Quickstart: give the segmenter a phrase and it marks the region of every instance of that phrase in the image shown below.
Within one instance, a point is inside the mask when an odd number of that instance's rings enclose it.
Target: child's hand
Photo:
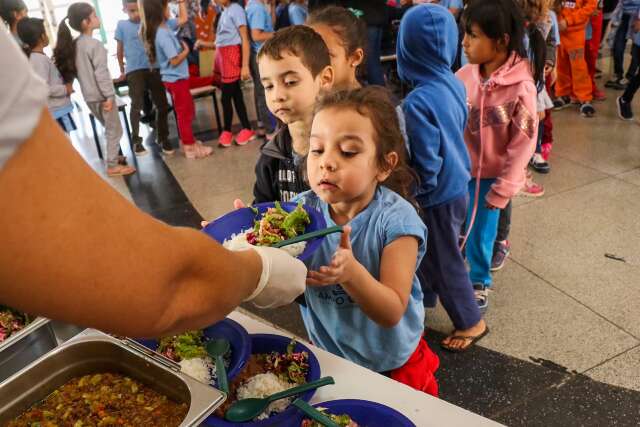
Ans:
[[[122,73],[119,77],[115,79],[115,82],[121,82],[126,80],[126,74]]]
[[[538,112],[538,117],[540,121],[544,120],[546,116],[546,112],[545,111],[542,111]]]
[[[568,26],[567,21],[563,19],[562,19],[558,21],[558,28],[560,32],[562,32],[566,30]]]
[[[335,253],[329,266],[320,267],[319,271],[309,271],[307,275],[307,284],[314,286],[322,286],[349,283],[352,280],[354,269],[358,262],[353,255],[350,239],[351,226],[345,226],[341,238],[340,244]]]
[[[636,19],[633,24],[633,30],[636,32],[640,32],[640,19]]]
[[[113,100],[111,99],[109,99],[102,103],[103,110],[106,112],[111,112],[113,108]]]
[[[485,207],[490,210],[500,209],[500,208],[491,204],[490,202],[486,201],[485,202]]]
[[[70,95],[74,92],[73,85],[73,83],[67,83],[65,84],[66,88],[67,94]]]
[[[241,79],[247,81],[245,80],[249,80],[251,78],[250,71],[248,66],[243,66],[241,70]]]

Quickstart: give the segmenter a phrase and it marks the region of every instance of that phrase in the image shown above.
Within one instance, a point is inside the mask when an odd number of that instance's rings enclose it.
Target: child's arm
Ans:
[[[120,81],[126,79],[125,72],[124,53],[124,49],[123,44],[121,40],[117,40],[117,58],[119,66],[120,72],[120,77],[116,80]]]
[[[565,9],[563,12],[563,19],[566,23],[567,27],[577,26],[586,24],[596,9],[597,5],[597,0],[584,0],[581,5],[581,7],[577,7],[574,9]],[[559,22],[560,28],[563,25]]]
[[[432,125],[429,121],[428,112],[415,103],[409,98],[401,105],[405,116],[406,131],[408,139],[410,153],[413,165],[420,178],[420,187],[426,194],[436,189],[438,185],[438,175],[441,169],[443,162],[443,158],[439,155],[440,145],[440,132],[438,128]]]
[[[322,267],[317,271],[308,271],[307,285],[331,285],[339,283],[349,295],[371,319],[382,327],[391,328],[398,324],[406,311],[415,272],[418,249],[418,242],[416,238],[408,235],[400,237],[384,247],[380,265],[380,281],[376,280],[361,263],[355,259],[350,242],[350,234],[351,228],[347,226],[344,230],[339,247],[330,265]]]
[[[241,78],[244,80],[248,80],[250,77],[249,62],[250,49],[250,45],[247,27],[248,26],[244,25],[238,28],[242,41],[242,59]]]
[[[183,50],[179,53],[170,59],[169,62],[171,65],[175,67],[181,64],[187,57],[190,51],[188,46],[183,40],[182,42]]]
[[[490,208],[504,208],[510,199],[516,195],[524,183],[525,179],[525,170],[529,161],[535,150],[538,127],[538,122],[535,117],[537,97],[537,92],[534,85],[531,83],[525,86],[526,93],[519,98],[519,102],[513,114],[509,128],[510,139],[507,145],[504,165],[499,175],[486,196],[486,201]]]
[[[179,10],[177,19],[176,20],[177,25],[180,26],[184,25],[188,20],[188,13],[187,9],[186,2],[185,0],[179,0],[175,2],[179,5]]]
[[[90,53],[92,62],[94,67],[94,71],[96,83],[102,95],[105,99],[107,104],[115,95],[115,91],[112,79],[108,67],[107,50],[101,43],[96,40]],[[105,104],[105,110],[110,112],[110,109]]]

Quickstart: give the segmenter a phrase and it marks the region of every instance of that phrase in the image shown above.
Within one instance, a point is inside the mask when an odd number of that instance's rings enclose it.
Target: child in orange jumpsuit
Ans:
[[[591,117],[595,114],[595,110],[591,103],[593,97],[591,80],[588,71],[585,55],[586,25],[596,8],[597,0],[564,0],[558,12],[558,22],[560,33],[561,44],[558,51],[557,66],[558,75],[555,90],[557,98],[554,102],[554,109],[561,109],[570,105],[572,96],[580,102],[580,113],[585,117]]]

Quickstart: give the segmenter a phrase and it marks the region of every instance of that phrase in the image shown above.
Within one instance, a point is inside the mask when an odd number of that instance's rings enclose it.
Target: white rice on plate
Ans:
[[[294,387],[295,385],[282,381],[273,373],[257,374],[250,378],[237,389],[237,400],[249,398],[264,398],[284,390]],[[263,413],[255,419],[260,420],[267,419],[271,413],[280,413],[287,409],[293,401],[294,397],[281,399],[271,403]]]
[[[250,244],[247,240],[247,234],[253,230],[246,230],[240,233],[232,235],[231,238],[224,241],[223,246],[227,249],[234,251],[238,251],[252,249],[254,246]],[[301,255],[304,251],[306,247],[306,242],[302,242],[289,245],[285,246],[279,249],[286,251],[290,255],[294,257]]]
[[[208,385],[212,384],[216,374],[216,368],[215,364],[209,356],[202,358],[183,359],[179,363],[182,372],[190,376],[200,382]]]

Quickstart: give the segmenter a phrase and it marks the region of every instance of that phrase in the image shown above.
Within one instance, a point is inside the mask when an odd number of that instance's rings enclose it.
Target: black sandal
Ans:
[[[449,338],[451,340],[457,340],[462,341],[469,342],[469,344],[463,347],[459,348],[451,347],[450,345],[446,345],[441,342],[440,344],[441,348],[449,352],[456,353],[461,353],[465,352],[479,341],[489,333],[489,328],[487,327],[481,334],[474,336],[468,336],[454,335]]]

